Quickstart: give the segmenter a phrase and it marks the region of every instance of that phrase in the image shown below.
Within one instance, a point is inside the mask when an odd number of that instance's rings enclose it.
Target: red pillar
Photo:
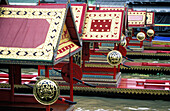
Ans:
[[[38,5],[40,5],[40,0],[38,1]]]
[[[13,80],[14,84],[16,84],[20,85],[21,83],[21,66],[19,65],[12,65],[14,64],[10,65],[9,72],[9,84],[11,84],[11,80]],[[13,73],[13,77],[12,75]]]
[[[9,83],[11,86],[11,102],[14,102],[14,71],[15,69],[13,64],[9,66]]]
[[[45,77],[49,78],[49,66],[45,66]]]
[[[99,46],[102,46],[102,42],[101,43],[100,41]]]
[[[143,32],[144,32],[142,28],[140,29],[142,33]]]
[[[114,79],[116,79],[116,74],[117,70],[116,72],[116,66],[114,66]]]
[[[120,63],[118,66],[118,72],[120,72]]]
[[[82,66],[82,70],[86,69],[85,68],[85,60],[83,60]]]
[[[94,42],[94,45],[93,50],[96,50],[94,49],[98,48],[98,42]]]
[[[132,27],[132,36],[131,37],[135,36],[134,35],[134,29]]]
[[[140,41],[140,49],[143,45],[143,41]],[[142,28],[141,27],[141,32],[144,32]]]
[[[143,45],[143,41],[140,41],[140,49]]]
[[[14,84],[22,85],[21,84],[21,66],[19,65],[15,65],[15,69],[14,67],[15,72],[14,75],[15,73],[14,80]]]
[[[149,37],[149,42],[153,42],[152,41],[153,36]]]
[[[95,41],[93,44],[93,54],[95,51]]]
[[[89,60],[90,56],[90,52],[89,54],[90,50],[89,44],[91,43],[88,42],[83,42],[82,56],[82,60],[90,61]]]
[[[40,66],[38,64],[38,76],[40,76]]]
[[[73,101],[73,57],[72,55],[69,59],[70,71],[70,101]]]
[[[153,36],[152,36],[148,39],[150,39],[149,42],[153,42],[152,41]],[[151,26],[150,25],[150,29],[153,29],[155,27]]]
[[[114,43],[114,49],[116,47],[117,49],[116,43]]]
[[[46,111],[50,111],[50,105],[47,105],[46,107]]]

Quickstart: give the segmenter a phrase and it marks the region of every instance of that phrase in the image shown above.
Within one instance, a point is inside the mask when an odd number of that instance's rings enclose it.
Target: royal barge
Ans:
[[[0,67],[10,69],[6,72],[1,70],[1,72],[5,72],[7,74],[0,74],[0,94],[5,95],[0,98],[2,109],[10,110],[14,108],[21,111],[25,106],[29,110],[35,109],[38,110],[59,110],[60,105],[65,110],[69,108],[74,109],[73,92],[77,95],[103,96],[112,97],[134,98],[147,99],[159,99],[170,100],[170,80],[131,79],[126,79],[121,77],[121,71],[129,69],[133,65],[141,67],[144,66],[156,66],[155,70],[158,71],[158,66],[167,67],[163,70],[169,72],[169,64],[131,63],[126,60],[134,61],[129,58],[127,50],[132,51],[133,49],[129,48],[130,40],[137,40],[129,36],[125,32],[130,29],[126,27],[145,27],[145,22],[138,21],[137,23],[133,23],[133,16],[139,16],[146,20],[147,11],[135,11],[126,7],[114,8],[108,9],[108,7],[98,10],[95,9],[89,10],[87,4],[53,4],[41,3],[37,6],[21,6],[1,5],[0,24],[4,27],[0,27],[1,34],[0,51]],[[44,79],[44,76],[50,80],[55,80],[59,85],[60,90],[61,94],[68,94],[71,96],[67,97],[59,96],[53,104],[46,105],[42,102],[36,101],[34,88],[38,87],[36,82]],[[33,67],[38,69],[38,75],[25,75],[21,74],[21,67]],[[141,30],[142,34],[140,34],[136,37],[141,41],[137,44],[143,51],[143,41],[147,41],[152,42],[152,36],[149,35],[150,39],[145,39],[147,32]],[[91,55],[100,55],[105,56],[101,58],[102,62],[91,61]],[[100,46],[104,43],[111,44],[115,46],[104,50],[100,50]],[[128,22],[127,18],[131,18],[132,22]],[[127,17],[131,13],[131,17]],[[146,68],[141,69],[146,71]],[[133,43],[130,45],[137,45]]]

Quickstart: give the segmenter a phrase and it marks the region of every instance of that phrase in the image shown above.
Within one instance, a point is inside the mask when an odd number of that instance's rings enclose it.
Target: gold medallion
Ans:
[[[107,60],[110,65],[115,66],[119,65],[122,61],[122,55],[119,51],[115,50],[111,51],[110,51],[107,56]]]
[[[149,29],[147,32],[147,35],[150,37],[154,35],[154,33],[155,33],[153,29]]]
[[[136,38],[140,41],[143,41],[144,40],[146,36],[145,33],[141,32],[139,32],[136,37],[138,37]]]
[[[60,94],[60,91],[59,86],[55,80],[52,80],[48,78],[43,78],[39,80],[38,80],[35,85],[33,89],[33,93],[36,100],[40,103],[44,105],[50,105],[56,102]]]

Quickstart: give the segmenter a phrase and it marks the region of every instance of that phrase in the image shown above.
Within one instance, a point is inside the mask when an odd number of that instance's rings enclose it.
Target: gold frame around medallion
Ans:
[[[115,50],[110,51],[107,55],[107,60],[110,65],[115,66],[119,65],[122,61],[122,55],[119,51]],[[114,52],[115,52],[116,52],[120,54],[121,56],[121,57],[119,62],[115,64],[110,63],[109,60],[109,55]]]
[[[59,86],[56,81],[48,78],[41,78],[43,79],[39,79],[34,86],[33,90],[33,94],[36,100],[40,103],[44,105],[50,105],[56,102],[57,101],[60,94],[60,91]],[[56,92],[56,95],[53,96],[55,96],[52,100],[48,101],[43,101],[39,96],[38,92],[37,91],[37,87],[39,86],[37,86],[39,82],[44,81],[42,80],[47,80],[53,82],[55,84],[57,88],[55,89],[58,89],[54,92]]]

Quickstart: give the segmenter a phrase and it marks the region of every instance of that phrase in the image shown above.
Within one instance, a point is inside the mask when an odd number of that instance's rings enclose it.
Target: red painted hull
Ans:
[[[1,96],[0,101],[0,110],[2,106],[3,107],[7,107],[9,109],[8,107],[13,107],[12,111],[13,109],[14,111],[14,108],[18,110],[24,109],[27,107],[28,109],[26,109],[28,111],[29,107],[30,109],[31,107],[30,111],[31,111],[31,109],[34,110],[34,108],[39,108],[43,109],[44,108],[45,110],[46,106],[45,105],[41,105],[41,104],[37,102],[32,94],[14,94],[13,98],[11,95],[11,90],[6,88],[7,89],[1,88],[0,89],[0,95],[2,95],[4,96]],[[52,105],[50,105],[50,108],[54,109],[52,110],[55,111],[59,111],[64,110],[62,111],[66,110],[72,106],[70,105],[58,100],[57,102]],[[65,97],[64,98],[68,100],[71,98]],[[11,99],[12,98],[14,99]]]

